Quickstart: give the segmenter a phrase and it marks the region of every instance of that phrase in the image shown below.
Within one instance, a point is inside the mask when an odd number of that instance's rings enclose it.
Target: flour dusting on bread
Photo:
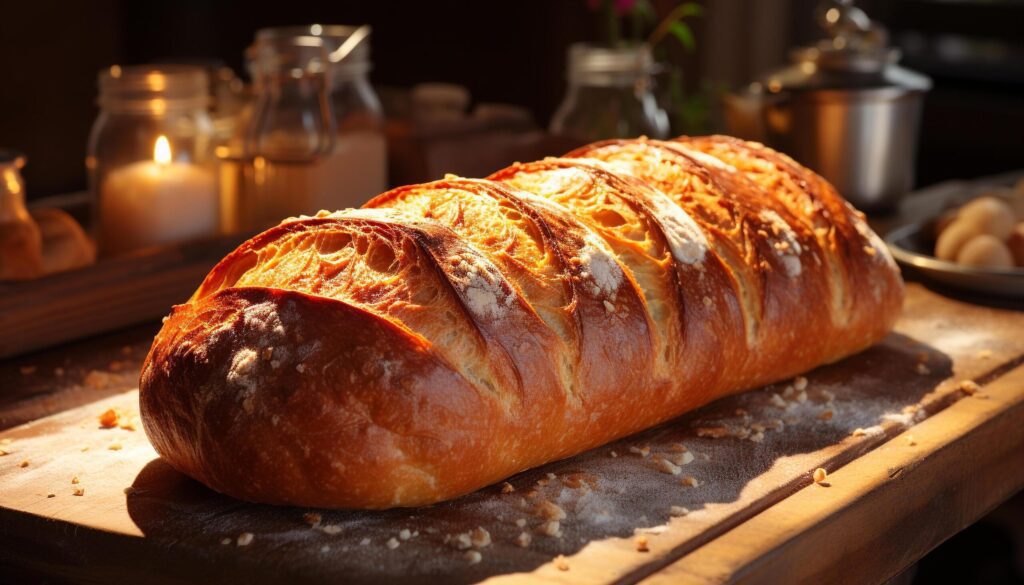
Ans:
[[[616,291],[621,285],[624,277],[623,272],[604,242],[591,233],[584,235],[584,244],[579,253],[579,260],[582,270],[580,277],[587,278],[592,282],[592,292],[595,296],[607,295],[614,301]]]
[[[459,290],[461,296],[467,307],[474,316],[480,318],[498,318],[506,315],[515,298],[515,294],[505,284],[500,272],[492,264],[475,254],[467,252],[450,256],[447,261],[453,269],[450,273],[451,280]]]
[[[677,260],[686,264],[696,264],[703,261],[709,246],[708,242],[701,228],[681,207],[677,205],[661,192],[655,191],[650,200],[668,242],[673,255]]]
[[[800,275],[802,271],[802,264],[800,258],[802,248],[795,233],[786,221],[774,211],[765,209],[759,213],[759,218],[769,224],[772,231],[768,239],[777,256],[781,259],[785,272],[791,279]]]

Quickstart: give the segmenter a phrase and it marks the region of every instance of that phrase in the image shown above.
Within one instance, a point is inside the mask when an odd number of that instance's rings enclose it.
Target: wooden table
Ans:
[[[89,582],[123,579],[173,583],[212,580],[235,582],[383,582],[402,577],[405,582],[559,582],[563,583],[794,582],[879,582],[897,573],[1024,487],[1024,307],[1010,303],[988,306],[956,299],[912,283],[898,329],[881,346],[810,373],[805,397],[781,384],[725,399],[653,430],[510,479],[517,491],[504,495],[497,485],[456,501],[423,509],[376,512],[317,511],[321,521],[313,527],[302,517],[311,510],[248,505],[217,494],[173,471],[157,458],[140,429],[101,429],[97,417],[110,407],[137,414],[136,375],[155,324],[0,363],[0,440],[8,455],[0,456],[0,582],[48,579]],[[481,526],[492,539],[476,564],[457,546],[458,536]],[[556,504],[567,513],[557,536],[545,535],[537,510],[542,499]],[[657,458],[679,456],[678,443],[695,456],[679,476],[658,471]],[[812,470],[828,469],[828,487],[811,482]],[[982,387],[972,396],[959,389],[968,378]],[[514,543],[522,531],[533,540],[525,549]],[[244,533],[254,534],[247,547],[237,544]]]

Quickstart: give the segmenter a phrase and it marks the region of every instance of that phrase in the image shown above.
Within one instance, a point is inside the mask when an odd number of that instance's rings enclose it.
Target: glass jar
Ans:
[[[219,201],[213,149],[213,128],[208,112],[208,77],[202,68],[182,65],[114,67],[99,72],[99,115],[93,125],[89,140],[86,164],[89,175],[94,215],[93,227],[101,255],[116,254],[139,248],[196,239],[214,235],[219,231]]]
[[[387,188],[387,180],[385,122],[380,101],[369,80],[372,64],[370,58],[369,27],[315,24],[306,26],[269,28],[257,31],[257,44],[274,39],[312,36],[321,39],[327,52],[327,75],[328,93],[336,134],[334,145],[324,164],[332,169],[335,193],[323,201],[326,209],[338,209],[346,207],[358,207]],[[352,37],[358,37],[351,47],[344,47],[345,43]]]
[[[225,199],[226,229],[234,231],[263,227],[289,216],[358,206],[386,188],[386,144],[380,103],[368,80],[370,67],[366,28],[312,25],[259,30],[254,44],[246,50],[247,66],[253,78],[254,101],[245,113],[244,130],[221,156],[221,189],[231,195]],[[357,32],[362,39],[341,53],[342,44]]]
[[[585,142],[613,138],[630,138],[640,136],[665,139],[669,133],[668,115],[658,104],[653,91],[653,75],[656,69],[648,45],[614,48],[577,43],[570,46],[568,53],[568,92],[551,120],[550,130],[554,134]]]

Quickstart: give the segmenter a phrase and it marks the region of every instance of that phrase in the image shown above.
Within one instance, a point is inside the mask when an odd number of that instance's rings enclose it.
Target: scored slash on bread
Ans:
[[[484,180],[455,178],[390,190],[358,209],[290,219],[246,242],[217,265],[191,299],[173,310],[144,364],[140,386],[141,416],[155,448],[173,466],[226,494],[253,501],[308,506],[370,508],[423,505],[462,495],[521,471],[645,429],[722,396],[787,377],[856,352],[881,339],[892,326],[902,301],[902,281],[887,252],[859,215],[820,177],[766,147],[721,136],[676,141],[624,140],[592,144],[561,158],[513,165]]]

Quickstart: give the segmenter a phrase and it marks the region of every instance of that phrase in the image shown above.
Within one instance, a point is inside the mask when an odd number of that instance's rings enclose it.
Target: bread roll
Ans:
[[[42,239],[42,262],[44,273],[49,274],[79,268],[94,263],[96,255],[95,246],[75,219],[62,210],[53,208],[31,210],[31,215],[39,229]]]
[[[638,140],[597,143],[563,158],[511,166],[484,180],[456,178],[395,189],[372,200],[365,208],[290,219],[248,241],[218,264],[189,301],[172,309],[143,366],[140,388],[142,421],[155,448],[172,466],[221,492],[256,502],[322,507],[381,508],[423,505],[457,497],[525,470],[650,427],[720,397],[788,377],[864,349],[886,335],[901,308],[903,282],[883,243],[823,179],[768,148],[719,136],[678,143]]]

